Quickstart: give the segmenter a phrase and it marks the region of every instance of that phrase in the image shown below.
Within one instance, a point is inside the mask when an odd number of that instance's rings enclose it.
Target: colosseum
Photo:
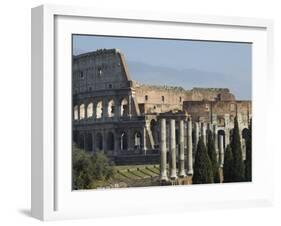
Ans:
[[[73,56],[72,82],[73,86],[73,141],[80,148],[90,152],[102,151],[117,164],[133,164],[156,163],[167,160],[161,153],[172,153],[179,158],[179,162],[187,160],[188,169],[187,173],[192,174],[192,163],[199,135],[205,136],[208,129],[212,130],[216,137],[215,141],[217,152],[223,155],[223,151],[230,140],[230,135],[234,126],[234,118],[237,117],[241,134],[243,155],[245,159],[245,136],[251,116],[251,101],[237,100],[228,88],[195,88],[188,90],[181,87],[163,86],[158,86],[138,83],[132,79],[123,54],[117,49],[102,49],[96,51]],[[165,172],[161,172],[163,178],[166,178]],[[184,170],[178,174],[185,174]]]

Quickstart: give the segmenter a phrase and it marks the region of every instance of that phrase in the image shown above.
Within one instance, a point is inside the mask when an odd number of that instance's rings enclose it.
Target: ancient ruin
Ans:
[[[212,130],[216,137],[215,142],[220,164],[223,167],[223,157],[226,146],[230,141],[230,135],[234,126],[234,117],[237,116],[241,135],[243,156],[245,160],[245,138],[251,117],[251,101],[236,100],[234,95],[226,88],[194,88],[188,91],[180,87],[143,85],[132,80],[123,54],[117,49],[103,49],[73,57],[73,141],[81,148],[89,152],[102,151],[117,164],[137,164],[160,163],[160,179],[164,181],[171,179],[180,178],[193,174],[193,163],[199,136],[203,136],[206,143],[206,130]],[[169,170],[166,169],[169,164]]]

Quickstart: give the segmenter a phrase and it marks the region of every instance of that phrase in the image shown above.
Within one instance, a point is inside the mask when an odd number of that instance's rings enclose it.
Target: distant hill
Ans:
[[[236,96],[236,99],[251,99],[247,88],[250,87],[249,84],[242,80],[238,82],[236,77],[235,80],[232,76],[228,76],[220,73],[214,72],[208,72],[203,70],[193,69],[188,69],[180,70],[164,66],[152,65],[139,62],[131,61],[126,61],[131,75],[132,79],[144,84],[159,85],[181,86],[186,89],[192,89],[193,87],[224,88],[229,88],[232,93]]]

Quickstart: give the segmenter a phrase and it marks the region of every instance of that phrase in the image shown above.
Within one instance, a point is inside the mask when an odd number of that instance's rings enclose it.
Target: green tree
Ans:
[[[212,165],[212,169],[215,183],[219,183],[220,182],[219,167],[217,160],[217,155],[215,145],[214,139],[214,135],[213,135],[212,131],[208,130],[208,137],[207,148],[209,157]]]
[[[83,150],[79,149],[74,145],[72,155],[72,169],[73,185],[73,189],[90,189],[106,185],[108,180],[109,179],[114,176],[114,172],[112,164],[107,157],[107,156],[100,152],[96,152],[95,154],[92,154]]]
[[[91,156],[89,153],[75,147],[73,148],[72,157],[72,169],[73,185],[73,189],[87,189],[91,188],[90,186],[93,179],[93,170],[94,172]]]
[[[252,181],[252,120],[249,125],[249,131],[246,138],[246,153],[245,170],[245,180],[248,181]]]
[[[224,159],[223,176],[223,182],[227,183],[228,182],[233,182],[233,170],[234,172],[233,165],[233,157],[230,145],[228,145],[225,152]]]
[[[112,164],[108,159],[106,155],[105,155],[101,152],[97,152],[92,156],[93,166],[93,175],[96,180],[106,180],[110,178],[113,174],[114,173],[113,170]]]
[[[240,135],[237,117],[236,118],[235,116],[233,133],[230,145],[233,156],[233,182],[239,182],[244,181],[244,174],[245,168],[244,163],[242,157],[242,153],[241,144]]]
[[[209,157],[207,152],[205,144],[204,144],[202,136],[199,139],[198,143],[197,148],[195,159],[194,168],[194,172],[192,180],[193,184],[200,184],[213,183],[214,181],[212,169],[212,165]]]

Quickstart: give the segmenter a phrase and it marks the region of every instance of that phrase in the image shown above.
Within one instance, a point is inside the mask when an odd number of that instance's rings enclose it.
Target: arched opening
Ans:
[[[121,110],[120,115],[123,116],[127,116],[128,114],[128,102],[126,98],[122,99],[120,106],[122,106],[120,108]]]
[[[103,101],[99,101],[96,106],[96,117],[97,119],[102,118],[103,113],[102,102]]]
[[[84,149],[84,136],[85,135],[81,134],[79,136],[78,142],[78,146],[80,149]]]
[[[85,105],[83,104],[81,104],[79,108],[80,116],[80,120],[85,118]]]
[[[128,148],[128,137],[126,132],[122,132],[121,134],[120,145],[120,149],[123,150],[127,150]]]
[[[74,120],[78,120],[79,118],[78,110],[78,106],[76,104],[74,107]]]
[[[158,145],[158,139],[159,141],[158,136],[157,127],[157,123],[155,119],[152,119],[150,122],[150,129],[151,131],[154,144],[155,145],[153,146]],[[153,148],[155,148],[154,146]]]
[[[87,118],[89,118],[93,117],[93,103],[92,102],[88,104],[87,109]]]
[[[248,128],[244,128],[242,131],[242,138],[244,139],[248,139],[249,133],[249,129]]]
[[[115,104],[114,100],[110,100],[108,103],[108,117],[114,117],[115,113]]]
[[[107,146],[108,150],[112,151],[113,149],[114,151],[114,134],[111,132],[109,132],[107,136]]]
[[[218,130],[218,148],[219,146],[220,136],[223,136],[223,147],[225,151],[226,140],[225,135],[225,131],[223,130]]]
[[[96,147],[97,151],[99,151],[103,150],[103,137],[101,133],[97,133],[96,136]]]
[[[135,133],[134,136],[134,148],[137,149],[141,149],[141,140],[142,136],[140,132],[139,131]]]
[[[86,145],[85,150],[88,151],[93,151],[93,144],[92,133],[91,135],[90,133],[86,135]]]

